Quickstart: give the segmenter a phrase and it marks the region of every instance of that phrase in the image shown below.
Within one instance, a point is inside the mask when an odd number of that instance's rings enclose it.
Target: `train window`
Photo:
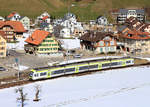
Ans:
[[[126,63],[131,63],[130,59],[129,61],[126,61]]]
[[[38,74],[34,74],[35,77],[38,77]]]
[[[96,65],[91,65],[90,64],[89,69],[98,68],[98,64]]]
[[[67,68],[66,67],[65,72],[71,72],[75,71],[75,68]]]
[[[90,66],[83,66],[79,67],[79,70],[88,70],[88,67]]]
[[[119,65],[119,62],[113,62],[112,61],[111,66]]]
[[[57,74],[64,73],[64,69],[60,70],[57,70],[52,72],[52,76],[54,74]]]
[[[111,63],[106,63],[101,65],[103,66],[101,67],[107,67],[111,65]]]
[[[39,76],[43,76],[47,74],[46,72],[43,72],[39,74],[41,75]]]

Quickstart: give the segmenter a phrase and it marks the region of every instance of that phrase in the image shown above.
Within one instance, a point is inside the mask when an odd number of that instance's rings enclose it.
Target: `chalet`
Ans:
[[[6,19],[12,21],[19,21],[21,17],[19,14],[20,13],[14,12],[13,12],[9,14]]]
[[[25,50],[28,54],[29,51],[29,53],[42,54],[51,54],[55,53],[54,54],[58,52],[59,46],[57,41],[54,36],[51,36],[53,35],[49,32],[41,30],[35,30],[32,34],[32,35],[28,37],[25,41],[25,42],[29,43],[25,45]]]
[[[25,29],[25,30],[29,31],[30,29],[30,19],[26,16],[23,17],[22,18],[21,16],[20,21],[23,25]]]
[[[124,23],[125,22],[127,18],[134,17],[138,19],[140,21],[145,22],[145,17],[146,19],[145,15],[145,11],[142,9],[120,9],[118,13],[117,19],[117,23]]]
[[[68,28],[64,28],[60,30],[60,37],[65,38],[71,38],[71,30]]]
[[[50,15],[46,12],[43,13],[39,16],[37,18],[35,22],[36,24],[44,22],[49,23],[50,23],[51,19],[50,20]]]
[[[150,45],[150,33],[146,32],[144,32],[133,30],[129,30],[126,34],[122,35],[120,35],[120,40],[123,44],[124,42],[125,51],[127,52],[129,51],[133,53],[142,53],[142,54],[146,53],[150,53],[150,47],[149,49]]]
[[[144,24],[140,29],[141,31],[150,33],[150,24]]]
[[[5,18],[1,16],[0,17],[0,21],[5,21]]]
[[[5,33],[6,32],[0,31],[0,58],[5,57],[6,57],[6,40],[4,39],[5,35],[4,37]]]
[[[95,32],[89,32],[80,37],[81,43],[81,45],[82,49],[86,49],[88,50],[95,51],[97,53],[115,53],[116,51],[117,43],[115,37],[111,34],[113,33],[109,33]]]
[[[96,19],[96,23],[99,25],[108,25],[108,21],[106,17],[102,16],[100,16]]]
[[[25,30],[21,22],[17,21],[0,21],[0,31],[4,31],[5,33],[5,38],[7,42],[12,42],[19,38],[22,38],[23,36],[23,32],[24,34]]]

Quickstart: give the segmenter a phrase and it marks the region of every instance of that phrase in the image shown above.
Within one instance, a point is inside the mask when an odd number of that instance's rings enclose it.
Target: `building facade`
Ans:
[[[118,13],[117,19],[117,23],[124,23],[126,20],[127,19],[131,17],[135,17],[136,18],[140,21],[145,22],[146,18],[144,9],[120,9]]]
[[[27,30],[30,30],[30,20],[26,15],[25,17],[21,17],[20,20],[20,21],[23,25],[25,29],[25,30],[29,31]]]
[[[1,31],[0,34],[0,58],[5,57],[6,57],[6,41],[1,34]]]
[[[17,40],[18,38],[22,38],[23,36],[23,32],[24,34],[25,30],[21,22],[17,21],[0,21],[0,31],[4,31],[5,33],[5,38],[7,42],[13,42]]]
[[[25,51],[30,53],[41,54],[50,54],[54,53],[53,54],[57,53],[59,49],[59,45],[57,41],[54,36],[51,36],[53,35],[49,32],[41,30],[37,30],[33,32],[31,36],[26,39],[25,42],[29,43],[26,45],[25,46]]]

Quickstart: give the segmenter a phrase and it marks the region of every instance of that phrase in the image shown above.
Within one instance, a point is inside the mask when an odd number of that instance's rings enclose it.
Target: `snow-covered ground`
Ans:
[[[64,49],[68,49],[68,50],[72,49],[76,49],[80,48],[80,40],[76,38],[77,39],[60,39],[60,41],[62,45],[61,45]]]
[[[42,81],[43,82],[38,82],[22,86],[23,88],[24,86],[24,92],[29,94],[27,96],[28,101],[26,101],[26,106],[24,107],[149,107],[150,105],[150,91],[149,93],[150,87],[150,67],[146,66],[148,67],[138,67],[121,69],[113,70],[106,71],[101,73],[99,72],[94,73],[90,75],[81,76],[67,77],[63,77],[55,79]],[[14,88],[2,89],[0,91],[0,105],[3,107],[19,107],[17,101],[16,103],[16,98],[19,96],[17,95],[14,90],[18,87],[12,87]],[[42,99],[38,102],[33,102],[35,91],[34,87],[36,84],[41,85],[41,91],[42,89],[40,97]]]

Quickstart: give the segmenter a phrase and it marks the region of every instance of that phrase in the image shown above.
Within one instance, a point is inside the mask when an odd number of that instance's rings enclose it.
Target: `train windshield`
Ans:
[[[33,72],[30,72],[29,76],[32,77],[33,76]]]

